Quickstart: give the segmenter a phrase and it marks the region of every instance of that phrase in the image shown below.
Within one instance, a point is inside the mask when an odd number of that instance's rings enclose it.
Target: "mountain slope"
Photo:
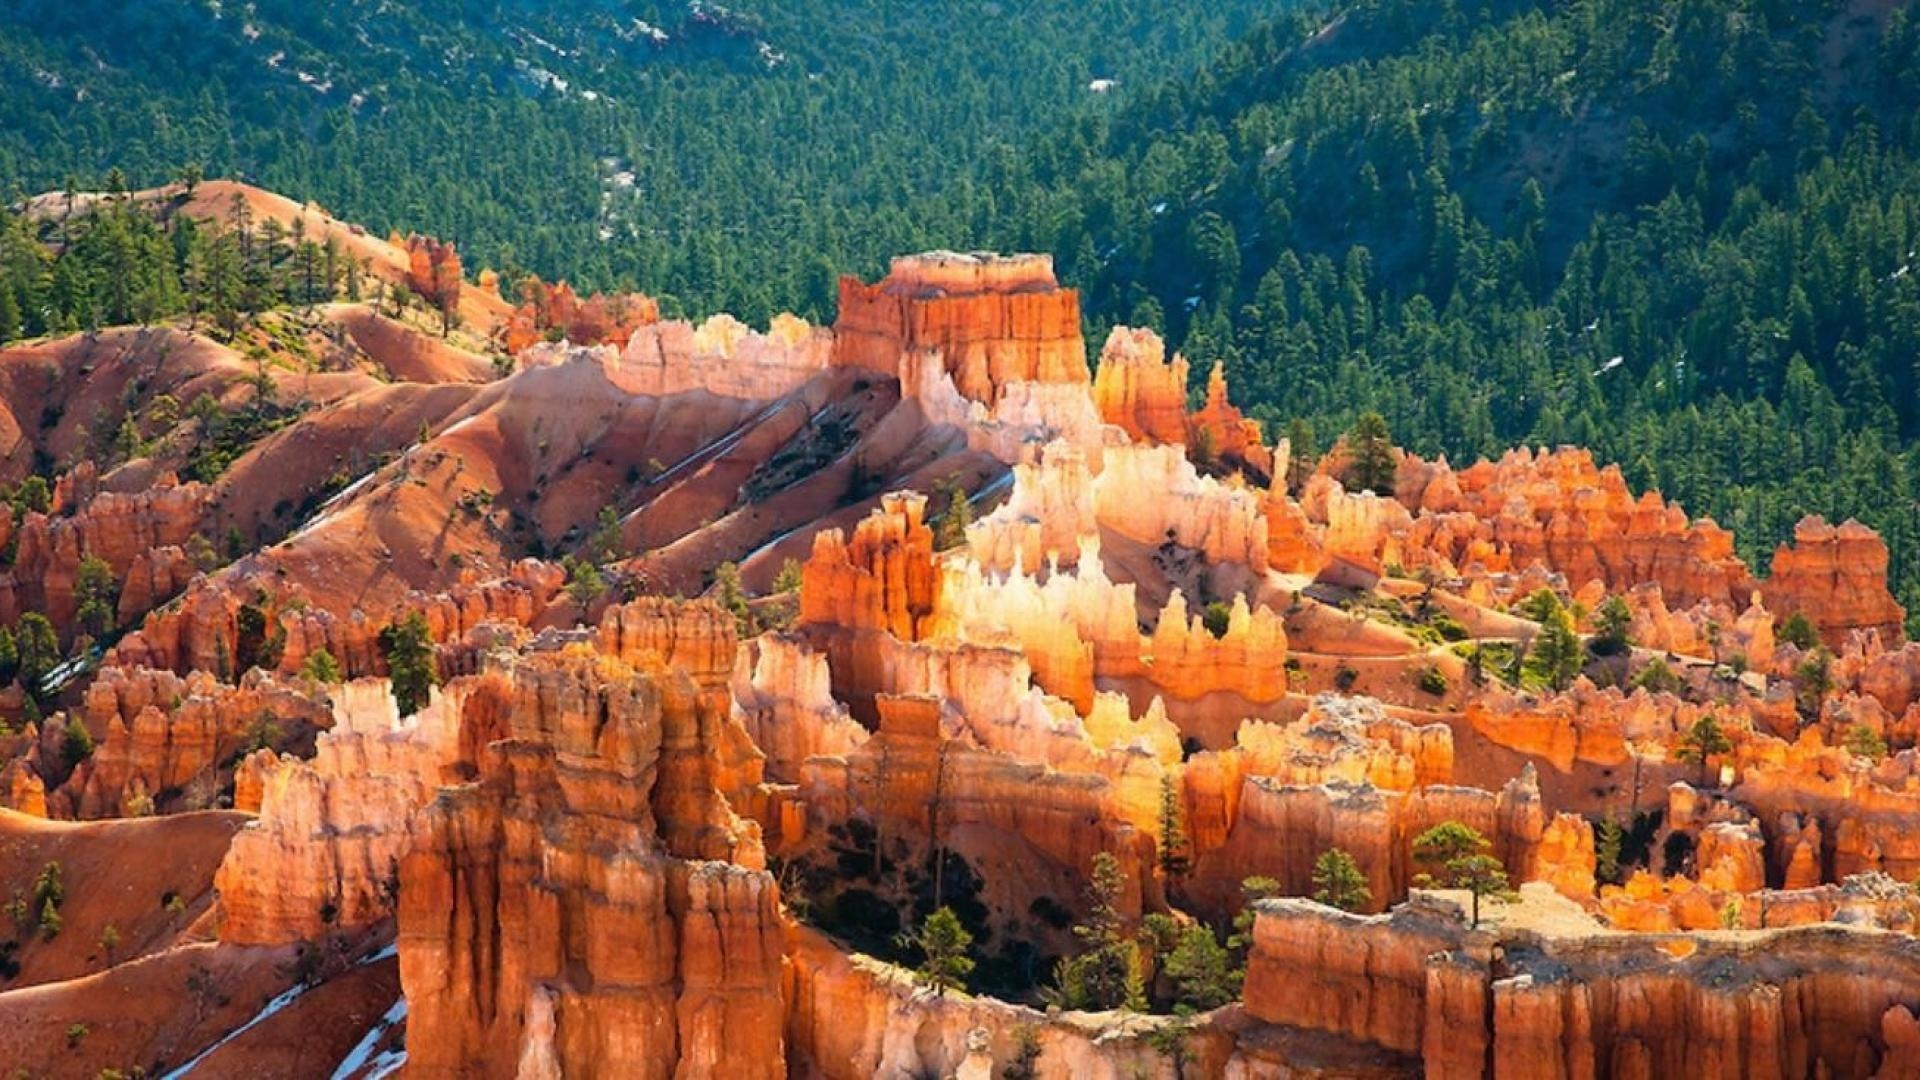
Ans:
[[[722,5],[701,0],[351,0],[319,7],[291,0],[239,4],[178,0],[128,5],[101,0],[22,0],[0,22],[0,185],[97,187],[115,166],[137,187],[164,181],[189,162],[315,201],[382,233],[398,224],[457,240],[472,261],[605,286],[621,277],[701,311],[728,310],[756,321],[790,305],[813,317],[831,314],[833,273],[851,267],[878,272],[889,254],[917,248],[927,225],[900,212],[914,193],[946,188],[992,150],[1183,70],[1243,29],[1262,3],[1230,0],[1175,14],[1131,0],[989,4],[929,0],[903,20],[889,3],[773,0]],[[1091,92],[1095,79],[1119,80],[1116,95]]]
[[[1197,362],[1224,361],[1238,391],[1273,428],[1305,418],[1321,450],[1366,407],[1385,412],[1399,441],[1422,451],[1479,456],[1514,442],[1581,443],[1628,467],[1629,475],[1735,527],[1755,562],[1807,511],[1866,520],[1890,539],[1908,608],[1920,607],[1920,456],[1920,280],[1911,273],[1920,238],[1920,39],[1909,5],[1871,0],[1800,5],[1724,0],[1676,6],[1634,0],[1460,5],[1389,1],[1335,5],[1263,25],[1202,72],[1036,151],[999,179],[992,197],[1010,211],[985,235],[996,243],[1051,247],[1096,321],[1162,324]]]

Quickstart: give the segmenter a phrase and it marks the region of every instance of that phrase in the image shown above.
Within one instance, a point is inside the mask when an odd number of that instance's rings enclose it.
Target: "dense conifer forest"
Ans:
[[[1085,289],[1092,337],[1120,320],[1157,326],[1197,364],[1224,363],[1242,404],[1298,446],[1323,450],[1367,408],[1383,413],[1398,444],[1463,462],[1517,444],[1577,443],[1733,530],[1757,566],[1805,512],[1863,519],[1890,541],[1897,595],[1920,613],[1920,39],[1911,5],[1881,1],[1353,0],[1286,5],[988,4],[927,3],[908,21],[871,4],[343,3],[321,17],[288,0],[249,5],[27,1],[0,22],[0,182],[17,191],[159,184],[191,165],[321,201],[341,217],[454,237],[470,264],[649,290],[671,311],[830,314],[836,272],[878,273],[888,254],[936,246],[1051,250],[1066,281]],[[51,231],[10,219],[0,231],[0,339],[179,314],[211,317],[349,288],[301,238],[275,238],[264,256],[115,207]]]

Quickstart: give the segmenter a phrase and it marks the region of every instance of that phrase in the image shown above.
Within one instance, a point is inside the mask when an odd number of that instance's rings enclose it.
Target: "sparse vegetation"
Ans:
[[[1073,932],[1086,946],[1079,955],[1061,960],[1055,970],[1054,984],[1046,992],[1047,1000],[1066,1009],[1103,1010],[1122,1008],[1137,1011],[1145,1009],[1144,971],[1138,947],[1125,931],[1118,905],[1126,881],[1115,857],[1103,851],[1093,861],[1087,895],[1090,912],[1086,921],[1074,925]]]
[[[439,677],[433,642],[423,613],[416,611],[380,631],[378,640],[388,665],[392,689],[402,716],[412,716],[428,703],[432,688],[438,684]]]
[[[1323,852],[1316,860],[1313,876],[1314,899],[1318,902],[1350,912],[1362,910],[1372,902],[1372,895],[1368,880],[1352,856],[1342,849],[1332,848]]]
[[[1471,896],[1470,922],[1476,926],[1480,923],[1482,899],[1507,895],[1511,889],[1503,863],[1489,853],[1491,844],[1482,834],[1458,821],[1446,821],[1428,830],[1414,840],[1413,861],[1424,868],[1415,881],[1423,886],[1466,890]]]
[[[319,648],[303,659],[300,670],[301,677],[323,685],[337,684],[342,681],[343,675],[339,663],[327,649]]]
[[[935,989],[936,996],[944,996],[948,990],[964,989],[967,976],[974,970],[975,962],[969,955],[973,939],[952,909],[942,906],[928,915],[916,932],[901,935],[899,945],[919,951],[923,958],[917,970],[920,979]]]
[[[1725,733],[1717,717],[1712,713],[1706,713],[1676,739],[1674,754],[1678,760],[1699,765],[1699,781],[1704,787],[1708,782],[1708,768],[1713,761],[1732,749],[1732,743]]]

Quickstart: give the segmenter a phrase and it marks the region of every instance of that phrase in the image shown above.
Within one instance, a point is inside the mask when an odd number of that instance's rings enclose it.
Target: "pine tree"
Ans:
[[[338,661],[326,648],[320,648],[309,654],[302,662],[300,672],[303,677],[322,684],[333,684],[342,681],[342,674]]]
[[[13,288],[5,280],[0,280],[0,345],[21,337],[22,332],[22,319],[21,308]]]
[[[1619,820],[1610,813],[1600,819],[1594,827],[1596,862],[1596,877],[1601,884],[1617,884],[1621,878],[1621,860],[1625,836],[1625,829]]]
[[[1471,895],[1471,924],[1477,926],[1480,920],[1481,901],[1486,897],[1505,895],[1509,890],[1509,881],[1504,867],[1499,860],[1488,853],[1491,846],[1487,839],[1477,831],[1457,821],[1450,820],[1435,826],[1416,838],[1412,849],[1415,863],[1430,868],[1415,879],[1424,886],[1467,890]]]
[[[104,636],[115,628],[117,616],[118,587],[109,564],[98,556],[89,555],[81,561],[77,569],[74,588],[77,624],[82,631],[96,638]]]
[[[1368,411],[1362,414],[1347,437],[1348,466],[1345,479],[1348,487],[1355,491],[1368,491],[1390,497],[1394,494],[1397,466],[1394,456],[1391,435],[1385,420],[1378,412]]]
[[[1698,764],[1700,771],[1700,782],[1703,786],[1707,783],[1709,763],[1715,758],[1730,751],[1732,745],[1714,714],[1708,713],[1695,722],[1687,731],[1681,734],[1676,743],[1675,756],[1678,760]]]
[[[734,616],[742,637],[750,636],[754,631],[754,613],[745,593],[737,564],[728,561],[716,568],[713,594],[716,601]]]
[[[952,909],[943,905],[928,915],[917,932],[900,936],[899,943],[902,947],[917,949],[922,953],[923,959],[917,970],[922,980],[935,988],[936,996],[943,997],[949,989],[964,989],[966,978],[975,967],[975,961],[968,955],[973,939]]]
[[[1112,854],[1103,851],[1094,857],[1088,889],[1089,915],[1085,921],[1074,926],[1073,933],[1087,946],[1080,955],[1061,960],[1056,967],[1054,986],[1047,991],[1048,998],[1064,1008],[1094,1010],[1123,1008],[1137,1011],[1145,1007],[1144,971],[1138,947],[1126,934],[1118,905],[1125,886],[1125,876]]]
[[[1180,929],[1174,947],[1165,960],[1163,970],[1175,985],[1176,1008],[1182,1010],[1205,1011],[1223,1006],[1239,996],[1243,973],[1234,968],[1229,951],[1219,943],[1211,929],[1204,925],[1195,924]]]
[[[1804,613],[1794,612],[1778,625],[1777,636],[1782,643],[1791,644],[1804,651],[1811,650],[1819,644],[1819,639],[1816,629]]]
[[[1580,672],[1585,659],[1582,646],[1570,614],[1551,591],[1543,589],[1533,594],[1522,606],[1524,614],[1540,623],[1541,630],[1528,650],[1522,676],[1538,685],[1564,691]]]
[[[423,613],[414,611],[401,621],[390,625],[380,632],[379,642],[388,664],[392,689],[402,717],[413,715],[429,702],[432,688],[438,684],[439,679],[433,642]]]
[[[18,680],[32,694],[38,695],[40,682],[61,662],[60,648],[57,635],[50,621],[39,612],[28,612],[20,618],[16,633],[18,656]]]
[[[1609,596],[1596,611],[1594,621],[1596,632],[1592,640],[1592,647],[1595,654],[1601,656],[1615,656],[1631,648],[1630,631],[1633,616],[1631,610],[1620,596]]]
[[[1332,848],[1322,853],[1316,861],[1313,873],[1314,898],[1317,902],[1351,912],[1360,910],[1371,904],[1372,896],[1368,881],[1352,856],[1342,849]]]
[[[1160,828],[1159,863],[1163,877],[1170,881],[1184,876],[1191,868],[1191,855],[1189,843],[1184,828],[1179,788],[1172,775],[1162,775],[1161,782],[1159,821]]]
[[[1876,763],[1887,756],[1888,748],[1886,741],[1876,730],[1865,724],[1856,724],[1849,728],[1843,740],[1844,747],[1851,753]]]

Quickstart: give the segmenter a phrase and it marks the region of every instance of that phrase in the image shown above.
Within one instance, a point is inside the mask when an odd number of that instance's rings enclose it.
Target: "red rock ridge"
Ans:
[[[865,367],[891,376],[900,372],[902,356],[921,351],[938,353],[962,396],[993,407],[1008,384],[1018,382],[1086,384],[1089,380],[1077,291],[1058,287],[1050,256],[996,256],[931,253],[895,259],[888,277],[871,287],[850,276],[841,278],[836,328],[835,363]]]

